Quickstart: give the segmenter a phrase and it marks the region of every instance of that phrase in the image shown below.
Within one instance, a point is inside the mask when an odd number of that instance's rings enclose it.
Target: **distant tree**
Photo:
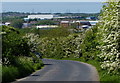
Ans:
[[[34,25],[55,25],[57,23],[51,20],[39,20],[41,21],[37,21],[39,22]]]
[[[23,24],[23,20],[16,19],[18,20],[15,20],[11,22],[11,26],[17,28],[22,28]]]

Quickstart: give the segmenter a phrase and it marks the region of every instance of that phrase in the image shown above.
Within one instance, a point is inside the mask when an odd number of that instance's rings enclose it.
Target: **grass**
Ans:
[[[42,69],[40,68],[44,66],[43,65],[42,61],[40,61],[36,63],[31,62],[30,59],[24,57],[20,57],[18,60],[18,61],[17,65],[13,65],[5,66],[2,67],[2,81],[3,83],[15,81],[15,79],[23,78],[24,77],[29,75],[33,72],[34,72],[39,69]]]
[[[18,78],[19,72],[17,68],[12,66],[6,67],[8,66],[3,66],[2,73],[2,82],[5,83],[9,81],[9,82],[15,80],[15,78]],[[9,77],[8,78],[8,76],[9,76]]]

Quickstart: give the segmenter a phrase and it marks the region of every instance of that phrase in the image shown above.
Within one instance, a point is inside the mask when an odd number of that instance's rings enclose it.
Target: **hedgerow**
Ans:
[[[28,37],[24,36],[23,38],[23,36],[19,31],[19,30],[12,27],[7,26],[4,26],[0,27],[1,29],[2,27],[2,32],[0,32],[2,35],[2,64],[1,62],[2,66],[2,81],[3,83],[5,82],[9,82],[13,81],[18,78],[20,78],[26,76],[30,74],[36,70],[41,68],[43,65],[42,61],[31,51],[36,51],[37,49],[36,44],[35,40],[36,42],[37,40],[35,35],[31,36],[31,35]],[[34,49],[35,47],[36,49]],[[36,61],[33,61],[34,60]]]
[[[103,10],[101,11],[103,11],[101,15],[100,20],[98,27],[99,31],[98,34],[101,34],[102,38],[101,37],[102,45],[100,46],[97,47],[101,50],[101,54],[98,55],[99,59],[100,57],[101,63],[101,68],[109,71],[108,72],[108,73],[117,74],[120,72],[120,28],[119,28],[120,26],[119,21],[118,19],[120,18],[119,15],[119,11],[120,1],[118,0],[117,2],[115,1],[111,1],[113,2],[109,1],[107,2],[106,6],[104,6]]]

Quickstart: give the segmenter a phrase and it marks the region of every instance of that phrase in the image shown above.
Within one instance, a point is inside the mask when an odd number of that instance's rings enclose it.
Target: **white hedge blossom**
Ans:
[[[52,39],[46,38],[41,38],[40,41],[41,39],[40,44],[40,49],[44,55],[48,56],[46,57],[51,56],[57,56],[58,51],[62,57],[66,58],[70,57],[79,58],[81,51],[80,46],[82,39],[80,36],[81,35],[70,35],[67,37],[53,38]]]
[[[40,44],[39,39],[39,35],[35,35],[34,33],[28,33],[24,36],[22,37],[28,39],[28,45],[30,45],[31,49],[30,47],[31,51],[37,51],[39,44]]]
[[[107,69],[108,71],[108,73],[118,73],[119,70],[120,72],[120,43],[119,45],[120,39],[120,27],[119,29],[120,23],[119,25],[118,18],[119,18],[118,15],[118,5],[120,5],[120,3],[116,2],[108,2],[108,4],[104,7],[103,12],[103,14],[101,16],[101,23],[100,23],[102,27],[99,27],[100,32],[99,33],[99,34],[103,34],[103,36],[102,40],[104,43],[105,44],[97,48],[100,48],[102,52],[100,55],[97,56],[104,62],[101,62],[101,68],[103,69]]]

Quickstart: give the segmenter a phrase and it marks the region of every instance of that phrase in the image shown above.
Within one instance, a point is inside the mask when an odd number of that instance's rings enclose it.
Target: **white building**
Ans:
[[[30,23],[23,23],[23,24],[22,28],[30,27]]]
[[[61,23],[69,23],[69,21],[61,21]]]
[[[35,27],[38,29],[49,28],[57,28],[59,26],[55,25],[40,25]]]
[[[6,22],[5,25],[7,26],[11,24],[10,22]]]
[[[100,21],[89,21],[92,26],[94,26]]]
[[[28,19],[53,19],[54,17],[54,15],[28,15]]]
[[[0,23],[0,26],[4,25],[8,26],[12,23],[8,22],[4,22],[6,23]]]

